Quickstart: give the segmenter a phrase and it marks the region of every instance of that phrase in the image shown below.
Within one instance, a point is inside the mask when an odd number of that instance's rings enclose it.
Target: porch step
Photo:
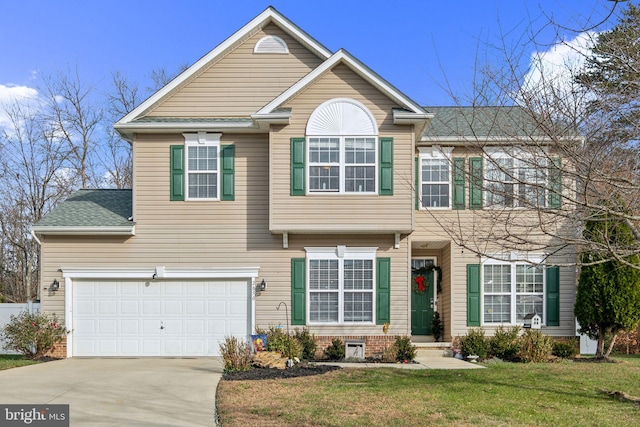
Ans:
[[[436,342],[412,342],[416,348],[417,352],[417,357],[453,357],[452,343]]]

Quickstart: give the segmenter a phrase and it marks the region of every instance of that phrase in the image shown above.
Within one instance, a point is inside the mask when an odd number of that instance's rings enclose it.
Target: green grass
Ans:
[[[218,398],[221,420],[224,426],[247,425],[272,425],[274,419],[282,421],[279,425],[353,426],[366,425],[374,426],[453,425],[497,425],[520,426],[543,425],[563,426],[598,425],[640,425],[640,408],[632,401],[614,399],[607,393],[617,391],[629,396],[640,398],[640,357],[619,357],[620,363],[582,363],[566,362],[539,364],[491,363],[483,370],[441,370],[355,369],[336,371],[321,376],[284,380],[240,382],[221,381]]]
[[[2,370],[39,363],[38,361],[30,360],[25,359],[22,355],[0,355],[0,370]]]

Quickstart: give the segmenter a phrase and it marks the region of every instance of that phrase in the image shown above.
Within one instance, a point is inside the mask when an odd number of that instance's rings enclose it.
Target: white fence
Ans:
[[[4,327],[10,320],[11,315],[17,315],[22,312],[26,310],[30,311],[32,313],[40,313],[40,303],[34,303],[30,302],[24,304],[0,303],[0,329],[4,328]],[[0,339],[0,354],[16,354],[15,352],[4,347],[4,342]]]

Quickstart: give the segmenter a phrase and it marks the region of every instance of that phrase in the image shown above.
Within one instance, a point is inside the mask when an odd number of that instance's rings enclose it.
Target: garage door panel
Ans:
[[[102,282],[92,281],[74,281],[73,292],[73,354],[79,356],[206,356],[219,355],[219,344],[227,336],[247,337],[249,333],[250,297],[248,281],[241,280],[225,281],[147,281],[107,280]]]
[[[118,301],[111,299],[102,299],[98,301],[98,313],[102,315],[113,315],[117,314]]]
[[[104,335],[109,334],[113,335],[117,334],[118,330],[118,323],[116,319],[103,319],[98,322],[98,329],[97,333],[100,335]]]
[[[179,300],[167,300],[166,302],[165,300],[164,314],[167,315],[179,315],[183,314],[183,301]]]
[[[140,309],[139,301],[130,299],[120,300],[120,315],[131,316],[129,315],[137,316],[139,315]]]
[[[140,321],[137,319],[120,319],[120,326],[119,333],[122,335],[135,335],[133,336],[139,335],[140,331]]]

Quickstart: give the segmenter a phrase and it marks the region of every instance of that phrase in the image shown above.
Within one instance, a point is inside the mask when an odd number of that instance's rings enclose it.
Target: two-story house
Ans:
[[[483,171],[483,156],[465,144],[465,135],[452,133],[445,120],[465,110],[453,108],[424,109],[346,51],[331,52],[273,8],[268,8],[114,125],[133,147],[133,188],[129,190],[80,190],[33,226],[42,248],[42,310],[61,316],[71,331],[60,356],[216,356],[224,336],[248,337],[255,329],[278,325],[309,328],[323,347],[334,337],[363,340],[368,355],[380,350],[383,324],[390,323],[389,336],[405,335],[429,340],[434,309],[441,315],[446,342],[466,332],[468,327],[519,323],[526,312],[542,313],[547,334],[575,335],[573,308],[575,277],[574,269],[529,264],[531,253],[483,259],[455,244],[434,215],[472,222],[474,209],[481,209],[487,194],[473,188],[472,178]]]

